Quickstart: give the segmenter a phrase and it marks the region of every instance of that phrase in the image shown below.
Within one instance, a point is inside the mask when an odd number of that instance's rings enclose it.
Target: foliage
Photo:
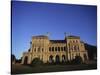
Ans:
[[[12,62],[16,60],[16,58],[14,54],[11,54],[11,60]]]
[[[96,60],[93,58],[97,57],[97,47],[92,45],[90,45],[86,43],[85,42],[85,47],[88,53],[89,59],[90,60]]]
[[[42,62],[39,58],[34,58],[32,62],[31,63],[32,66],[42,65],[43,64],[43,60]]]
[[[21,63],[22,59],[21,57],[20,59],[16,59],[16,63]]]
[[[83,62],[81,57],[80,56],[76,56],[75,59],[74,59],[70,62],[73,64],[82,64],[82,62]]]

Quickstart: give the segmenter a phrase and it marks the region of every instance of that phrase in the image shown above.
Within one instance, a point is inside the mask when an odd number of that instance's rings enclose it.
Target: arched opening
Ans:
[[[28,64],[28,57],[26,56],[25,55],[24,62],[25,65]]]
[[[43,49],[42,47],[42,51],[43,53]]]
[[[56,63],[60,63],[60,58],[57,54],[56,57]]]
[[[49,51],[51,51],[51,47],[49,47]]]
[[[75,56],[75,59],[73,61],[74,64],[81,64],[83,62],[81,57],[79,56]]]
[[[53,56],[51,54],[49,57],[49,62],[52,63],[53,63]]]
[[[55,47],[55,51],[57,51],[57,47]]]
[[[52,51],[54,51],[54,47],[52,47]]]
[[[62,62],[65,62],[66,61],[65,56],[66,55],[62,55]]]
[[[87,60],[87,57],[85,53],[84,56],[84,60]]]
[[[64,47],[64,51],[66,51],[66,47]]]
[[[61,47],[61,51],[63,51],[63,47]]]
[[[60,51],[60,47],[58,47],[58,51]]]
[[[38,52],[40,52],[40,46],[38,49]]]

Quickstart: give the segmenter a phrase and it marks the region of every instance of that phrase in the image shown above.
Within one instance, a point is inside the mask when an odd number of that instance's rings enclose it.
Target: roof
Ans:
[[[64,40],[50,40],[51,43],[66,43],[66,41]]]
[[[79,36],[75,36],[71,35],[66,38],[71,38],[69,39],[74,38],[80,39],[80,37]]]
[[[48,39],[48,36],[44,35],[37,35],[39,36],[34,36],[31,38],[42,38],[40,39],[44,38]]]

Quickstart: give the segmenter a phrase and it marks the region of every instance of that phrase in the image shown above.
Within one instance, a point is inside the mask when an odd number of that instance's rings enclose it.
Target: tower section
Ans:
[[[65,38],[67,42],[67,47],[68,55],[68,59],[69,61],[75,59],[77,55],[78,56],[81,57],[83,61],[83,62],[88,59],[87,51],[85,49],[84,43],[80,41],[80,37],[78,36],[71,36],[73,35],[69,36],[65,37]]]
[[[38,35],[40,36],[33,36],[32,39],[31,51],[32,53],[32,59],[36,58],[40,58],[40,60],[42,60],[45,64],[47,60],[47,56],[46,56],[48,49],[49,41],[48,36],[42,35]]]

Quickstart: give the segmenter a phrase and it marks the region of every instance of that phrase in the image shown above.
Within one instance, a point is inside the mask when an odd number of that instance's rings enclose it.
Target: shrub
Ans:
[[[81,57],[80,56],[76,56],[75,59],[74,59],[69,63],[74,64],[82,64],[82,62],[83,62]]]
[[[42,62],[39,58],[34,58],[32,62],[31,63],[32,66],[42,65],[43,64],[43,60]]]
[[[82,62],[82,58],[80,56],[76,56],[74,60],[75,64],[81,64]]]

